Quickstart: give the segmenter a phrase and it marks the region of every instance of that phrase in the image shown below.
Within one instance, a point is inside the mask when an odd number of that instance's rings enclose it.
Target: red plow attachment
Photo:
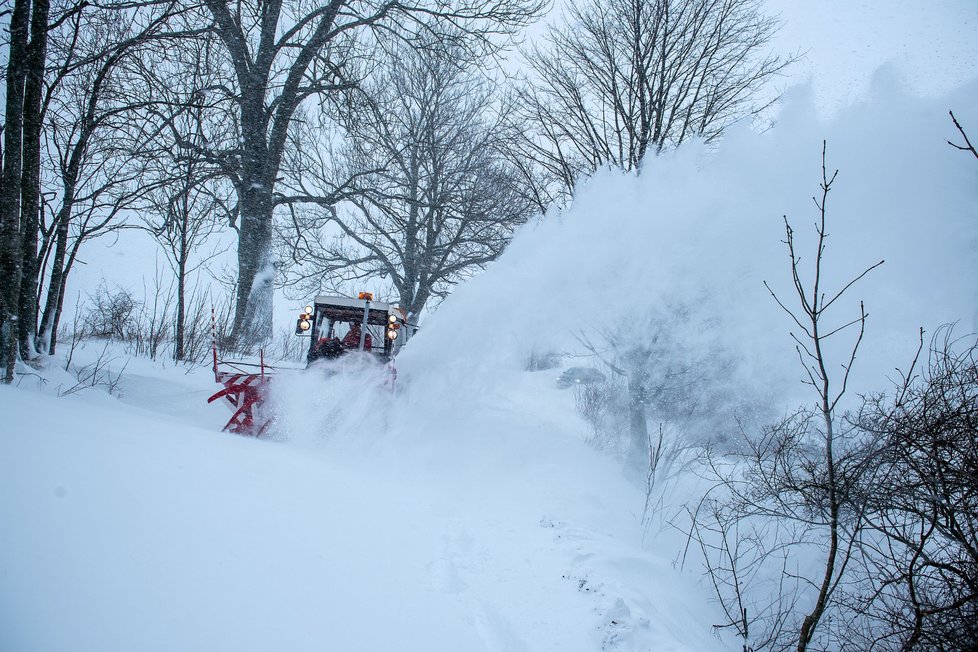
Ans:
[[[266,414],[264,404],[269,378],[264,372],[264,365],[259,373],[246,373],[215,370],[215,380],[224,387],[208,399],[208,403],[223,399],[232,411],[232,416],[224,427],[225,431],[258,437],[264,434],[271,422],[270,415]]]
[[[207,399],[209,404],[219,400],[226,403],[232,411],[232,416],[222,430],[239,434],[258,437],[265,433],[272,421],[270,411],[264,406],[270,377],[267,372],[272,369],[264,364],[264,350],[259,350],[259,364],[240,362],[219,361],[217,347],[216,316],[212,307],[212,367],[216,382],[224,387]],[[248,369],[258,369],[256,373]]]

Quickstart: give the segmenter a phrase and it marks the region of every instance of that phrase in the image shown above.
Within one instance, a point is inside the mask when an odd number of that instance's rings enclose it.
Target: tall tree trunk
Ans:
[[[89,118],[70,156],[67,165],[61,170],[61,179],[63,191],[61,206],[54,221],[54,226],[56,230],[54,259],[51,266],[51,275],[45,308],[42,314],[37,347],[39,351],[52,355],[56,353],[57,332],[63,298],[62,294],[66,285],[66,277],[77,249],[77,244],[66,266],[65,259],[68,254],[68,239],[72,212],[75,202],[82,157],[91,131],[91,122]]]
[[[183,361],[185,357],[185,279],[184,272],[181,271],[177,281],[177,313],[175,335],[175,351],[174,358],[178,361]]]
[[[185,359],[185,312],[186,270],[188,259],[188,248],[186,236],[187,216],[185,211],[181,235],[181,247],[177,264],[177,311],[175,333],[175,348],[174,357],[178,362]]]
[[[408,190],[406,199],[409,208],[405,228],[405,237],[403,261],[402,282],[399,294],[400,306],[410,314],[418,314],[414,307],[418,286],[420,261],[418,228],[420,210],[419,195],[419,175],[420,163],[417,143],[410,143],[410,150],[407,179]]]
[[[43,119],[41,107],[46,58],[47,32],[49,12],[49,0],[35,0],[31,24],[31,39],[26,58],[23,140],[22,206],[21,211],[22,265],[19,304],[20,319],[18,337],[21,357],[31,359],[35,353],[34,340],[37,328],[37,295],[39,278],[38,253],[38,241],[40,198],[40,145]]]
[[[278,95],[268,104],[269,85],[279,47],[277,32],[282,6],[281,1],[263,3],[260,34],[257,43],[249,43],[239,17],[222,0],[204,0],[215,21],[215,33],[228,49],[240,89],[240,122],[244,153],[241,157],[239,183],[237,190],[239,209],[238,278],[235,317],[232,339],[239,348],[250,348],[271,336],[272,304],[275,265],[272,243],[273,189],[276,182],[292,117],[306,93],[302,87],[306,73],[315,57],[340,32],[334,31],[336,19],[346,4],[345,0],[332,0],[306,17],[316,25],[308,39],[295,44],[296,58],[288,65],[285,80]],[[388,14],[389,7],[370,17],[364,25],[379,21]]]
[[[120,50],[109,57],[96,74],[91,94],[88,98],[77,139],[72,148],[66,164],[62,164],[61,175],[63,194],[61,206],[55,219],[56,236],[55,255],[46,303],[39,329],[38,350],[54,356],[56,350],[57,336],[67,277],[82,241],[80,237],[76,240],[66,262],[70,221],[75,203],[77,189],[87,145],[97,126],[95,115],[101,90],[106,79],[116,62],[123,56],[124,50]]]
[[[272,285],[274,281],[274,270],[272,248],[272,221],[273,209],[272,192],[279,168],[272,162],[280,157],[270,155],[266,130],[268,117],[265,110],[263,98],[265,85],[249,79],[250,84],[242,84],[244,100],[241,110],[241,126],[245,152],[241,160],[241,178],[237,190],[239,209],[238,277],[235,316],[232,340],[235,346],[245,352],[271,336],[272,298]]]
[[[64,264],[67,253],[67,246],[69,226],[69,210],[63,206],[57,217],[54,257],[51,266],[51,270],[46,301],[40,324],[38,340],[38,349],[50,355],[54,355],[56,350],[57,330],[57,314],[62,303],[62,298],[61,294],[64,287],[63,279],[65,274]]]
[[[51,354],[55,353],[57,341],[57,335],[63,310],[64,299],[66,292],[67,279],[76,257],[82,241],[79,238],[74,244],[68,259],[60,276],[59,286],[57,292],[57,303],[55,309],[52,323],[51,342]]]
[[[19,302],[22,253],[20,243],[20,205],[22,174],[22,148],[24,99],[26,67],[25,62],[30,14],[30,0],[15,0],[9,28],[10,42],[8,51],[3,170],[0,179],[0,349],[3,367],[2,379],[4,383],[12,383],[17,355],[17,337],[19,330]]]
[[[235,327],[232,336],[235,345],[244,350],[251,349],[271,336],[272,322],[272,296],[274,277],[274,264],[272,246],[272,200],[270,187],[265,187],[262,181],[246,182],[241,201],[238,253],[239,275],[236,300]]]

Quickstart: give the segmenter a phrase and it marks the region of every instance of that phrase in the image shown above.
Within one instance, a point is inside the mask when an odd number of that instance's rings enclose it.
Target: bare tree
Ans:
[[[765,282],[766,288],[794,325],[791,334],[803,373],[803,383],[811,387],[816,399],[815,405],[802,407],[757,434],[745,429],[742,447],[730,457],[711,451],[705,456],[707,475],[717,483],[690,514],[690,540],[700,544],[712,583],[730,620],[719,626],[733,628],[743,637],[745,649],[798,650],[847,648],[840,641],[841,624],[848,599],[847,584],[859,582],[858,571],[869,503],[866,487],[874,484],[873,439],[840,408],[865,331],[867,314],[861,301],[855,318],[838,320],[834,310],[855,284],[883,262],[874,263],[837,289],[826,288],[827,198],[839,171],[829,174],[823,142],[821,194],[813,199],[817,209],[813,260],[807,271],[802,265],[794,231],[785,217],[785,240],[790,262],[792,301],[785,301]],[[843,359],[835,361],[829,351],[841,334],[855,331]],[[813,570],[798,569],[798,559],[822,559]],[[841,363],[841,372],[831,371]]]
[[[873,485],[865,488],[868,504],[866,527],[874,536],[865,538],[863,559],[865,580],[851,603],[855,618],[871,622],[853,631],[869,631],[872,637],[862,642],[877,649],[922,650],[972,650],[978,646],[978,460],[978,349],[973,336],[955,339],[950,327],[941,329],[933,339],[922,370],[915,359],[891,398],[879,396],[868,400],[858,423],[875,437]]]
[[[533,76],[519,93],[520,109],[514,120],[517,132],[523,134],[522,150],[544,173],[542,178],[527,167],[527,176],[538,180],[536,195],[544,201],[565,198],[572,193],[577,179],[604,166],[635,170],[646,155],[676,146],[693,136],[713,141],[735,120],[758,113],[774,100],[767,86],[792,60],[767,54],[765,50],[778,25],[775,20],[761,15],[759,0],[581,0],[570,5],[567,20],[549,31],[546,45],[530,49],[525,56]]]
[[[188,291],[188,282],[193,274],[219,252],[219,248],[201,256],[199,252],[219,229],[230,210],[229,191],[221,185],[222,179],[205,163],[191,156],[184,156],[171,149],[172,158],[160,157],[159,162],[169,161],[172,165],[163,173],[167,175],[179,174],[161,188],[147,197],[150,209],[144,213],[148,228],[163,248],[176,282],[176,310],[174,330],[174,359],[185,360],[185,337]]]
[[[954,124],[964,141],[964,145],[957,144],[951,141],[947,141],[949,145],[959,150],[971,153],[975,158],[978,158],[978,151],[971,142],[965,130],[954,115],[952,110],[949,114]]]
[[[418,316],[432,298],[443,297],[455,282],[495,259],[509,240],[514,228],[526,221],[531,208],[516,187],[520,180],[500,152],[509,144],[504,139],[490,83],[473,70],[462,67],[454,51],[416,51],[404,45],[395,48],[382,72],[363,84],[363,92],[351,94],[337,112],[349,142],[340,155],[339,176],[348,179],[346,201],[336,206],[326,206],[325,225],[315,232],[301,225],[292,238],[289,254],[298,264],[288,273],[289,285],[304,279],[319,287],[332,281],[382,277],[389,280],[402,308]],[[305,199],[315,196],[324,183],[310,175],[311,189],[301,178],[294,198]]]
[[[578,338],[588,355],[595,357],[619,381],[604,388],[612,393],[610,399],[621,423],[610,429],[613,435],[627,432],[628,442],[620,450],[628,471],[655,474],[658,466],[674,459],[682,449],[692,444],[707,444],[704,440],[692,441],[688,436],[695,431],[718,442],[726,437],[725,421],[732,421],[732,415],[751,403],[752,399],[747,391],[733,397],[726,380],[731,358],[714,342],[691,346],[683,334],[696,329],[701,337],[710,326],[688,303],[661,301],[659,306],[639,321],[633,311],[621,321],[594,334],[582,333]],[[655,426],[667,428],[669,437],[664,446],[650,433],[649,420]],[[670,460],[662,460],[662,454],[667,450]]]
[[[715,497],[709,493],[694,507],[687,506],[688,525],[681,528],[688,532],[687,545],[682,557],[684,565],[692,544],[699,548],[705,562],[706,574],[727,620],[713,627],[718,630],[733,630],[742,641],[742,652],[758,652],[788,649],[786,631],[791,626],[799,596],[799,578],[788,571],[791,547],[803,538],[798,535],[800,528],[784,527],[784,523],[753,517],[749,503],[733,500],[728,492]],[[725,473],[716,465],[709,470],[714,476]],[[712,451],[708,451],[705,459],[715,463]],[[725,485],[714,487],[722,492]]]
[[[84,162],[92,124],[91,109],[113,84],[116,95],[109,101],[118,101],[118,84],[104,83],[122,59],[149,39],[163,37],[168,19],[182,10],[178,0],[150,0],[100,3],[68,2],[50,4],[50,0],[19,2],[14,13],[8,52],[7,81],[8,89],[5,119],[6,157],[2,195],[5,235],[4,289],[12,293],[4,303],[4,333],[14,327],[21,355],[27,360],[34,354],[39,294],[55,227],[44,223],[52,170],[45,164],[64,152],[52,153],[72,139],[79,148],[79,167]],[[100,67],[103,74],[88,75],[96,89],[79,90],[77,74]],[[7,375],[11,374],[18,347],[4,349]],[[30,24],[30,41],[25,41],[27,20]],[[60,102],[60,109],[52,116],[51,108]],[[60,143],[51,131],[60,129]],[[93,103],[80,97],[88,92]]]
[[[141,76],[157,101],[149,110],[150,116],[167,126],[141,155],[148,165],[144,179],[157,188],[147,195],[147,210],[142,213],[146,226],[162,247],[176,282],[176,312],[173,332],[175,360],[185,360],[187,352],[186,341],[188,282],[193,274],[221,251],[219,245],[208,253],[200,253],[220,227],[233,221],[233,190],[221,168],[200,153],[217,134],[234,132],[231,128],[213,122],[217,107],[208,105],[206,89],[217,81],[219,74],[210,64],[210,52],[214,44],[200,38],[174,50],[165,62],[142,62]]]
[[[32,359],[34,352],[34,339],[37,323],[36,299],[38,286],[37,247],[40,216],[41,162],[44,87],[49,24],[50,0],[33,0],[33,9],[31,19],[31,39],[25,54],[26,62],[22,159],[20,239],[21,243],[21,277],[18,310],[19,314],[18,347],[23,359]],[[69,5],[68,12],[76,9]]]
[[[775,428],[755,447],[754,488],[751,503],[770,506],[770,514],[804,523],[824,533],[824,576],[810,580],[816,596],[814,604],[802,620],[797,637],[797,651],[804,652],[811,645],[824,615],[845,574],[861,529],[863,505],[854,503],[854,486],[859,476],[862,449],[852,428],[845,429],[836,411],[848,388],[848,380],[864,334],[867,315],[861,301],[859,316],[840,325],[827,325],[825,314],[854,284],[884,261],[872,265],[837,290],[827,291],[823,285],[823,268],[827,237],[826,214],[827,198],[838,172],[829,175],[826,166],[826,148],[823,142],[821,197],[814,200],[820,214],[816,223],[817,242],[810,285],[803,280],[792,228],[785,219],[786,237],[797,308],[790,308],[766,285],[774,298],[799,329],[800,334],[791,333],[805,374],[804,382],[812,387],[819,399],[814,410],[802,410]],[[852,327],[858,329],[840,378],[833,377],[825,347],[828,340]],[[820,444],[814,449],[808,441],[813,435]]]
[[[790,466],[783,472],[778,471],[778,464],[769,467],[772,472],[768,477],[784,483],[780,490],[799,494],[808,509],[815,507],[823,522],[828,540],[824,577],[816,583],[817,593],[815,605],[802,621],[798,637],[797,652],[805,652],[812,640],[833,592],[837,588],[848,561],[860,525],[858,521],[847,530],[841,520],[841,513],[848,499],[847,486],[849,480],[842,472],[848,457],[836,448],[843,433],[838,433],[837,406],[847,390],[848,379],[863,337],[867,315],[861,301],[859,317],[840,326],[825,327],[824,313],[855,283],[884,261],[874,264],[830,296],[822,285],[822,267],[827,237],[826,216],[827,197],[838,172],[827,175],[825,145],[823,142],[821,200],[815,200],[819,213],[814,271],[810,288],[802,281],[798,256],[795,251],[793,231],[786,219],[786,241],[791,261],[792,277],[800,311],[788,308],[772,290],[772,295],[801,331],[801,335],[792,335],[809,384],[817,392],[818,404],[815,413],[821,424],[817,431],[821,437],[820,460],[808,460],[808,456],[797,448],[798,460],[786,459]],[[843,363],[843,373],[837,389],[834,385],[824,347],[826,340],[852,326],[859,328],[847,361]],[[777,449],[789,452],[802,441],[778,440]],[[784,431],[791,437],[798,433],[808,434],[808,427]],[[808,478],[811,469],[817,470],[815,482]]]
[[[25,87],[28,70],[26,59],[31,11],[31,0],[16,0],[11,13],[10,32],[6,77],[6,100],[4,118],[3,164],[0,179],[0,280],[0,350],[3,360],[3,382],[12,383],[17,355],[17,338],[19,330],[19,304],[22,254],[21,247],[21,192],[23,163],[22,154],[25,107]]]
[[[827,198],[838,172],[828,173],[823,142],[821,196],[813,199],[818,210],[813,265],[806,280],[792,227],[785,218],[785,229],[794,297],[793,306],[785,302],[764,282],[771,294],[799,331],[790,332],[804,373],[803,382],[811,387],[817,399],[815,406],[802,408],[763,432],[759,438],[749,439],[741,468],[717,472],[738,518],[766,523],[780,532],[768,549],[757,553],[763,561],[772,551],[798,547],[814,548],[825,557],[815,576],[794,573],[804,587],[797,604],[809,604],[802,616],[792,643],[785,639],[791,634],[782,614],[771,619],[785,635],[774,644],[775,649],[788,649],[789,644],[799,652],[804,652],[814,645],[822,649],[834,634],[823,627],[825,614],[838,606],[838,593],[858,549],[866,505],[861,489],[873,467],[866,464],[867,449],[860,430],[838,413],[864,333],[867,316],[862,301],[855,319],[829,324],[830,311],[856,283],[884,261],[873,264],[838,289],[826,290],[824,276],[827,229]],[[850,329],[857,330],[845,359],[841,360],[842,372],[837,375],[830,370],[835,366],[827,352],[825,343]]]
[[[220,0],[204,0],[204,6],[214,22],[213,31],[223,46],[227,65],[233,72],[224,88],[217,88],[236,109],[240,140],[209,148],[203,152],[221,162],[236,188],[238,203],[238,251],[239,273],[234,333],[239,340],[261,339],[271,334],[271,288],[275,266],[272,243],[275,192],[292,120],[305,100],[354,87],[357,81],[352,68],[369,56],[371,38],[379,32],[400,34],[403,38],[432,43],[441,38],[445,26],[489,46],[491,34],[512,32],[534,17],[542,6],[539,0],[461,0],[451,3],[419,1],[334,0],[318,5],[278,0],[253,0],[232,5]]]
[[[140,118],[139,110],[155,102],[140,92],[126,66],[146,55],[158,40],[185,37],[187,33],[169,30],[174,3],[151,3],[133,15],[116,6],[77,12],[67,24],[66,32],[51,42],[53,53],[64,63],[53,71],[45,104],[45,134],[50,196],[44,203],[48,216],[40,225],[41,242],[37,253],[39,274],[49,273],[37,340],[37,350],[51,354],[56,350],[58,328],[67,280],[83,243],[120,227],[126,210],[137,206],[152,187],[144,182],[145,162],[133,154],[153,138],[158,127]]]

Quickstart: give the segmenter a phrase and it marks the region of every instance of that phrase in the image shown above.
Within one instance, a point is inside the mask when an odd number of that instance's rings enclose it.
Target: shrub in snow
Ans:
[[[111,290],[103,280],[96,289],[94,293],[89,294],[83,318],[84,334],[94,337],[126,339],[130,334],[134,321],[134,314],[140,305],[129,290],[118,286]]]

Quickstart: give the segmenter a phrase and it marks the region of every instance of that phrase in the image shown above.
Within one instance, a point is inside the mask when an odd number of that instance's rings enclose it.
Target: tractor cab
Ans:
[[[297,321],[295,334],[310,337],[307,359],[308,364],[320,359],[337,358],[351,351],[357,351],[370,353],[385,361],[392,359],[403,342],[397,342],[399,332],[406,323],[406,316],[400,308],[389,303],[374,301],[371,293],[362,292],[357,299],[341,296],[317,296],[312,305],[306,306]]]

